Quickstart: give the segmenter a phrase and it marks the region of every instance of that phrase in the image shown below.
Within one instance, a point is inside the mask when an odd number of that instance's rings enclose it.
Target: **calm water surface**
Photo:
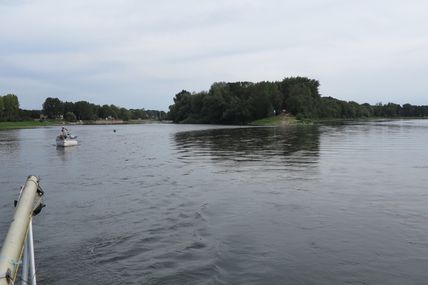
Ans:
[[[40,284],[428,284],[428,121],[420,120],[387,122],[352,123],[344,125],[273,128],[251,128],[157,124],[113,126],[76,126],[71,128],[82,144],[76,147],[57,149],[53,143],[59,128],[0,131],[0,240],[3,241],[14,211],[13,202],[29,174],[40,176],[47,206],[34,222],[37,271]]]

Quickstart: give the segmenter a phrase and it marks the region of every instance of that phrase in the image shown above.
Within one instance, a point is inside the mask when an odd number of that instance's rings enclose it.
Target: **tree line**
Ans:
[[[19,100],[17,96],[13,94],[8,94],[0,97],[0,121],[16,121],[40,119],[45,117],[49,119],[63,119],[71,122],[79,120],[87,120],[110,119],[114,120],[119,119],[124,121],[142,119],[164,120],[167,116],[166,112],[154,110],[136,109],[128,109],[112,105],[97,105],[86,101],[70,102],[64,102],[57,98],[48,97],[44,102],[41,110],[24,110],[19,108]]]
[[[252,121],[284,113],[293,115],[300,119],[350,119],[374,117],[428,117],[428,106],[419,106],[408,104],[401,105],[392,103],[371,105],[367,103],[362,104],[352,101],[345,101],[330,97],[322,97],[319,92],[319,81],[303,77],[289,77],[279,81],[272,82],[266,81],[254,83],[250,82],[235,82],[231,83],[219,82],[212,84],[209,90],[196,93],[191,93],[184,90],[175,95],[173,105],[169,106],[168,118],[177,123],[241,124],[245,124]]]
[[[127,109],[123,107],[119,107],[114,105],[98,105],[85,101],[70,102],[66,101],[64,102],[57,98],[48,97],[43,104],[43,112],[49,119],[62,118],[68,121],[85,120],[110,119],[119,119],[125,121],[139,119],[151,119],[162,120],[166,119],[166,112],[154,110],[136,109]]]

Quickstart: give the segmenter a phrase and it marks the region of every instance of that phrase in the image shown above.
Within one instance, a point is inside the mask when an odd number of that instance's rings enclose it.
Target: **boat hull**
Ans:
[[[58,137],[56,139],[56,145],[60,147],[63,147],[74,146],[78,144],[78,141],[75,139],[62,139]]]

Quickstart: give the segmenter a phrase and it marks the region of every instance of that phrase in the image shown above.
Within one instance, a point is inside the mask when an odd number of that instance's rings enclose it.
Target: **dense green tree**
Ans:
[[[385,107],[384,105],[384,115],[388,117],[395,117],[399,115],[401,110],[401,106],[397,104],[392,103],[388,103]]]
[[[102,119],[113,118],[113,119],[117,119],[118,118],[118,114],[111,106],[107,105],[104,105],[100,107],[98,111],[98,117]]]
[[[377,103],[373,106],[373,115],[377,117],[382,117],[386,114],[384,114],[384,110],[383,106],[381,102]]]
[[[76,122],[77,119],[75,114],[72,112],[67,112],[64,116],[64,120],[70,122]]]
[[[415,107],[410,104],[406,103],[408,104],[404,104],[401,110],[401,115],[404,116],[412,116],[416,113],[415,111]]]
[[[207,94],[207,95],[203,97],[203,105],[201,110],[201,114],[204,122],[213,123],[215,124],[222,123],[222,117],[226,106],[226,102],[221,94],[217,94],[213,95]]]
[[[19,119],[22,120],[26,121],[27,120],[40,120],[40,115],[41,117],[42,111],[40,110],[24,110],[20,109],[19,115]]]
[[[146,114],[146,118],[148,118],[156,120],[166,120],[167,118],[167,113],[163,111],[153,110],[145,110],[144,113]]]
[[[0,96],[0,120],[1,122],[4,118],[4,113],[5,109],[3,100],[3,96]]]
[[[229,103],[226,107],[222,115],[222,122],[227,123],[244,124],[248,122],[251,117],[251,115],[246,102],[242,100],[237,97],[233,97]]]
[[[319,98],[320,96],[318,89],[320,84],[317,80],[311,79],[304,77],[292,77],[288,78],[284,78],[281,82],[277,83],[280,86],[278,87],[283,97],[283,103],[291,96],[296,94],[296,88],[305,88],[305,95],[309,95],[315,99]]]
[[[119,113],[119,115],[118,115],[121,120],[125,121],[129,121],[131,119],[132,115],[130,111],[129,111],[125,108],[120,108]]]
[[[342,115],[342,106],[341,101],[332,97],[322,97],[319,112],[320,117],[323,118],[340,118]]]
[[[92,120],[96,119],[96,115],[94,105],[86,101],[79,101],[74,103],[74,112],[73,112],[78,120]]]
[[[175,123],[180,122],[184,120],[190,115],[191,111],[191,93],[185,90],[182,90],[182,91],[176,94],[174,100],[174,105],[169,106],[170,110],[170,117]]]
[[[63,103],[63,114],[65,118],[66,113],[71,112],[75,111],[74,110],[74,104],[73,102],[69,102],[67,101]]]
[[[290,86],[288,90],[288,97],[285,102],[285,106],[287,111],[294,115],[299,115],[299,117],[308,118],[318,118],[318,104],[319,98],[313,95],[313,93],[310,87],[302,84],[295,84],[297,85]]]
[[[269,91],[265,85],[259,84],[261,85],[256,85],[252,86],[250,96],[248,100],[248,104],[252,119],[258,119],[274,115],[274,109],[272,103],[271,97]]]
[[[112,114],[111,116],[116,119],[119,118],[120,108],[112,104],[111,103],[110,107]]]
[[[19,101],[17,96],[13,94],[8,94],[2,97],[3,111],[3,116],[4,120],[9,121],[14,121],[19,120]]]
[[[191,98],[191,104],[190,109],[191,107],[191,113],[193,116],[197,116],[200,114],[203,107],[203,98],[207,95],[205,92],[201,92],[201,93],[194,94]]]
[[[148,116],[144,109],[131,109],[129,110],[131,113],[131,118],[135,120],[142,119],[147,119],[148,117]]]
[[[48,97],[43,104],[43,113],[50,119],[54,119],[58,118],[62,115],[64,114],[64,103],[60,100],[57,98]]]
[[[363,109],[362,113],[363,112],[365,117],[372,117],[374,113],[373,108],[370,104],[366,103],[362,104],[361,106]]]

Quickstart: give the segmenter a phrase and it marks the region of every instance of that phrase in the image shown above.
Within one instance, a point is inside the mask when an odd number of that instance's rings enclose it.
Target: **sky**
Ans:
[[[343,100],[374,104],[392,102],[402,104],[428,105],[428,16],[428,0],[293,0],[209,0],[75,0],[71,1],[49,0],[0,0],[0,95],[12,93],[17,95],[22,109],[40,109],[45,99],[51,97],[74,102],[82,100],[101,105],[110,103],[124,108],[167,110],[175,95],[183,89],[193,92],[208,90],[213,82],[260,81],[279,81],[286,77],[303,76],[319,80],[321,95],[334,97]]]

